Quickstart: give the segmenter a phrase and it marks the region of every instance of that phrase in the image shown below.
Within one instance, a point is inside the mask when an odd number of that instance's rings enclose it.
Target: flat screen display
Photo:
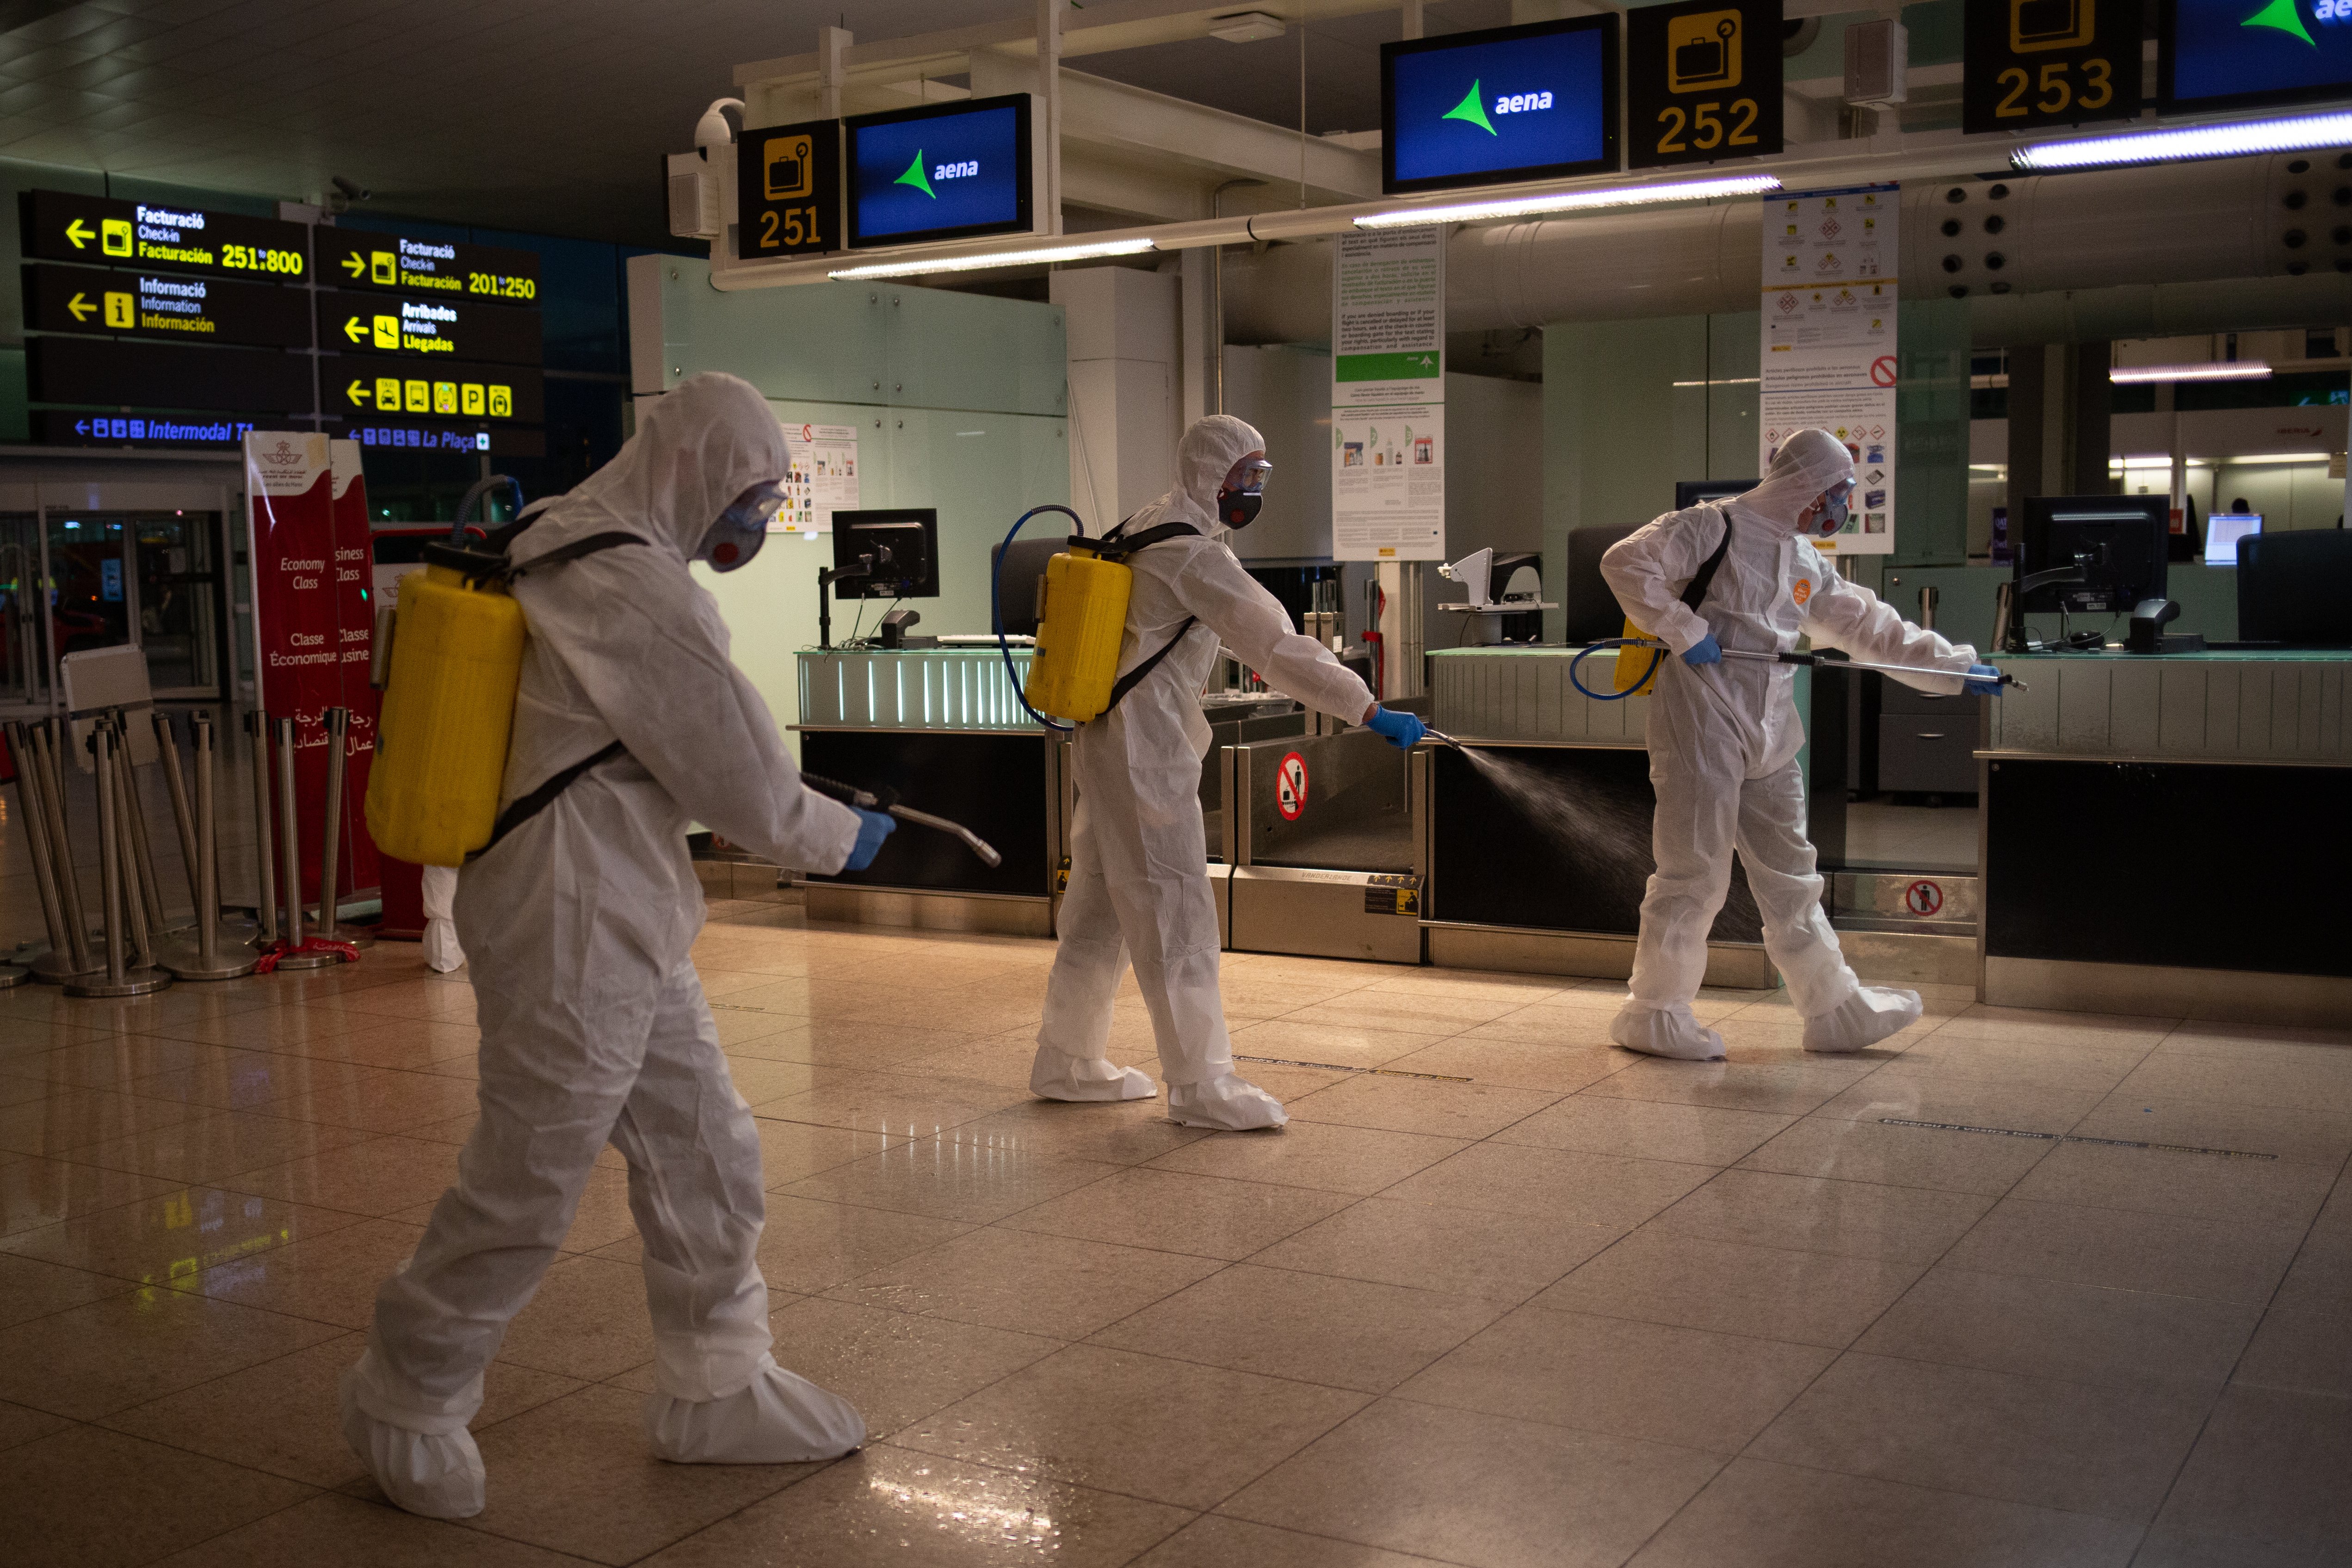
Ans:
[[[1403,193],[1615,170],[1618,165],[1618,18],[1612,14],[1382,45],[1384,191]]]
[[[2344,0],[2164,0],[2159,25],[2159,98],[2169,104],[2221,107],[2294,101],[2335,95],[2352,89],[2352,6]]]
[[[1031,226],[1030,97],[1018,94],[846,120],[851,247],[871,247],[1029,230]]]
[[[2262,531],[2263,518],[2262,514],[2214,513],[2207,517],[2204,559],[2207,565],[2237,565],[2240,541]]]

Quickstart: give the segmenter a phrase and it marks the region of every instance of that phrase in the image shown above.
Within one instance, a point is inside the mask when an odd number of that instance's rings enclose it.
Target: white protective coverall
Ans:
[[[764,1215],[761,1153],[752,1117],[734,1089],[688,952],[705,911],[685,837],[693,820],[784,866],[832,871],[849,856],[860,822],[855,811],[804,788],[763,700],[732,664],[719,608],[687,566],[713,521],[742,491],[787,471],[781,427],[754,387],[730,375],[694,376],[652,405],[615,459],[548,507],[509,552],[517,564],[596,532],[623,531],[643,540],[520,576],[513,585],[530,626],[501,806],[617,739],[627,752],[591,770],[462,872],[456,910],[481,1025],[479,1121],[413,1258],[380,1289],[367,1352],[343,1381],[344,1431],[394,1502],[414,1511],[459,1518],[483,1506],[482,1462],[466,1426],[481,1404],[483,1371],[557,1252],[597,1153],[608,1142],[625,1154],[657,1352],[646,1416],[656,1455],[673,1460],[776,1463],[837,1457],[862,1443],[866,1427],[851,1405],[772,1362],[766,1289],[753,1258]]]
[[[1198,789],[1211,732],[1198,701],[1222,642],[1278,692],[1354,724],[1374,705],[1370,689],[1316,640],[1296,632],[1281,603],[1247,574],[1223,542],[1215,497],[1234,463],[1265,446],[1258,431],[1229,415],[1196,420],[1179,442],[1175,488],[1126,523],[1129,537],[1170,521],[1191,524],[1200,535],[1153,544],[1127,558],[1134,576],[1118,669],[1123,675],[1164,647],[1189,617],[1196,618],[1177,647],[1107,715],[1078,727],[1074,744],[1077,802],[1057,955],[1050,974],[1031,1089],[1042,1097],[1072,1100],[1138,1100],[1153,1093],[1149,1078],[1107,1060],[1115,993],[1130,961],[1152,1023],[1173,1121],[1234,1131],[1284,1123],[1280,1104],[1235,1075],[1219,989],[1220,929],[1207,874],[1205,832]]]
[[[1678,657],[1712,633],[1725,650],[1790,651],[1801,634],[1861,659],[1953,671],[1906,680],[1924,691],[1957,695],[1975,652],[1906,622],[1874,594],[1843,578],[1798,531],[1798,518],[1830,488],[1853,480],[1851,453],[1826,431],[1806,430],[1790,437],[1757,488],[1733,499],[1664,514],[1608,550],[1600,568],[1628,617],[1674,649],[1661,661],[1648,719],[1656,870],[1647,882],[1629,998],[1610,1029],[1618,1045],[1655,1055],[1709,1060],[1725,1055],[1719,1034],[1698,1026],[1689,1006],[1706,974],[1707,933],[1727,894],[1736,845],[1762,916],[1764,943],[1805,1024],[1804,1046],[1811,1050],[1858,1050],[1897,1031],[1920,1015],[1916,993],[1863,987],[1846,963],[1822,908],[1797,755],[1804,738],[1792,694],[1793,668],[1738,658],[1693,667]],[[1697,613],[1679,602],[1684,587],[1722,541],[1728,518],[1732,542]]]
[[[426,921],[422,937],[422,952],[429,966],[438,973],[450,973],[463,966],[466,961],[454,924],[454,904],[458,879],[457,868],[426,865],[421,868],[421,903]]]

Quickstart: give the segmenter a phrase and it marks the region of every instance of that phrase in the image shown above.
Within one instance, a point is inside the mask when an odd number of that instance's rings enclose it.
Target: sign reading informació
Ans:
[[[1334,241],[1332,353],[1332,552],[1335,559],[1374,561],[1443,560],[1444,544],[1444,228],[1419,227],[1343,234]]]

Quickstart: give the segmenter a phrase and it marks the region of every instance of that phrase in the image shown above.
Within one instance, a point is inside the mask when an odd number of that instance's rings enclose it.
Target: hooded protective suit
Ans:
[[[1610,1031],[1619,1045],[1657,1055],[1707,1060],[1724,1056],[1720,1036],[1697,1025],[1688,1006],[1706,973],[1707,933],[1727,891],[1735,845],[1762,914],[1764,943],[1805,1024],[1808,1050],[1856,1050],[1895,1033],[1919,1015],[1916,994],[1863,987],[1846,964],[1822,908],[1797,754],[1805,739],[1792,697],[1792,667],[1740,659],[1693,666],[1671,655],[1661,661],[1646,730],[1654,795],[1654,848],[1657,869],[1647,884],[1629,999]],[[1863,659],[1953,671],[1907,680],[1921,690],[1957,695],[1976,655],[1905,620],[1873,594],[1842,577],[1798,531],[1798,517],[1826,491],[1853,479],[1849,450],[1826,431],[1801,430],[1786,441],[1759,485],[1740,496],[1663,515],[1605,552],[1601,570],[1629,618],[1683,655],[1712,635],[1725,650],[1790,651],[1801,635]],[[1696,613],[1680,603],[1681,591],[1721,542],[1728,525],[1731,544]]]
[[[1176,487],[1126,524],[1129,536],[1167,522],[1190,523],[1201,537],[1169,539],[1127,558],[1134,575],[1118,668],[1122,677],[1181,634],[1181,642],[1108,715],[1080,726],[1073,742],[1077,800],[1058,952],[1050,976],[1031,1089],[1044,1097],[1090,1101],[1144,1098],[1152,1092],[1149,1078],[1107,1060],[1115,991],[1130,961],[1150,1016],[1174,1121],[1230,1130],[1279,1125],[1286,1119],[1276,1102],[1234,1075],[1218,982],[1221,933],[1207,874],[1204,825],[1198,795],[1202,762],[1212,735],[1198,701],[1222,642],[1276,690],[1348,722],[1361,722],[1374,700],[1367,686],[1314,639],[1294,632],[1287,611],[1233,556],[1216,516],[1216,493],[1235,462],[1265,446],[1260,433],[1238,418],[1214,415],[1193,423],[1178,445]]]
[[[729,636],[715,602],[687,568],[714,521],[747,488],[787,471],[782,430],[756,389],[731,376],[691,378],[650,407],[623,451],[576,490],[550,503],[509,552],[519,565],[591,534],[620,531],[640,541],[519,576],[514,585],[530,628],[502,794],[503,805],[617,739],[627,752],[591,770],[462,872],[455,908],[481,1026],[479,1121],[414,1257],[379,1292],[368,1350],[344,1383],[344,1431],[394,1501],[415,1511],[456,1518],[482,1507],[482,1466],[466,1426],[482,1401],[482,1373],[565,1236],[593,1160],[608,1141],[625,1156],[657,1352],[646,1418],[658,1455],[675,1460],[779,1462],[839,1456],[863,1441],[864,1424],[847,1404],[773,1364],[764,1283],[753,1259],[765,1214],[754,1121],[731,1083],[688,952],[705,911],[685,839],[691,820],[785,866],[832,871],[848,858],[860,821],[853,810],[804,789],[763,700],[729,659]]]

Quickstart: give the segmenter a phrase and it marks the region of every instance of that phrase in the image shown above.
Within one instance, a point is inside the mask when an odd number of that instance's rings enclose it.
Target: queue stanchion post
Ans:
[[[215,789],[215,758],[214,729],[209,715],[200,710],[192,718],[191,737],[194,759],[194,889],[196,901],[196,927],[193,943],[176,945],[164,955],[164,967],[181,980],[212,981],[231,979],[253,973],[258,959],[249,945],[225,934],[219,925],[219,875]]]
[[[121,998],[150,994],[171,984],[171,977],[148,966],[129,963],[130,941],[125,932],[125,872],[113,758],[115,737],[111,723],[102,719],[92,729],[98,805],[102,894],[106,937],[106,961],[104,970],[68,980],[63,988],[68,996],[95,998]]]

